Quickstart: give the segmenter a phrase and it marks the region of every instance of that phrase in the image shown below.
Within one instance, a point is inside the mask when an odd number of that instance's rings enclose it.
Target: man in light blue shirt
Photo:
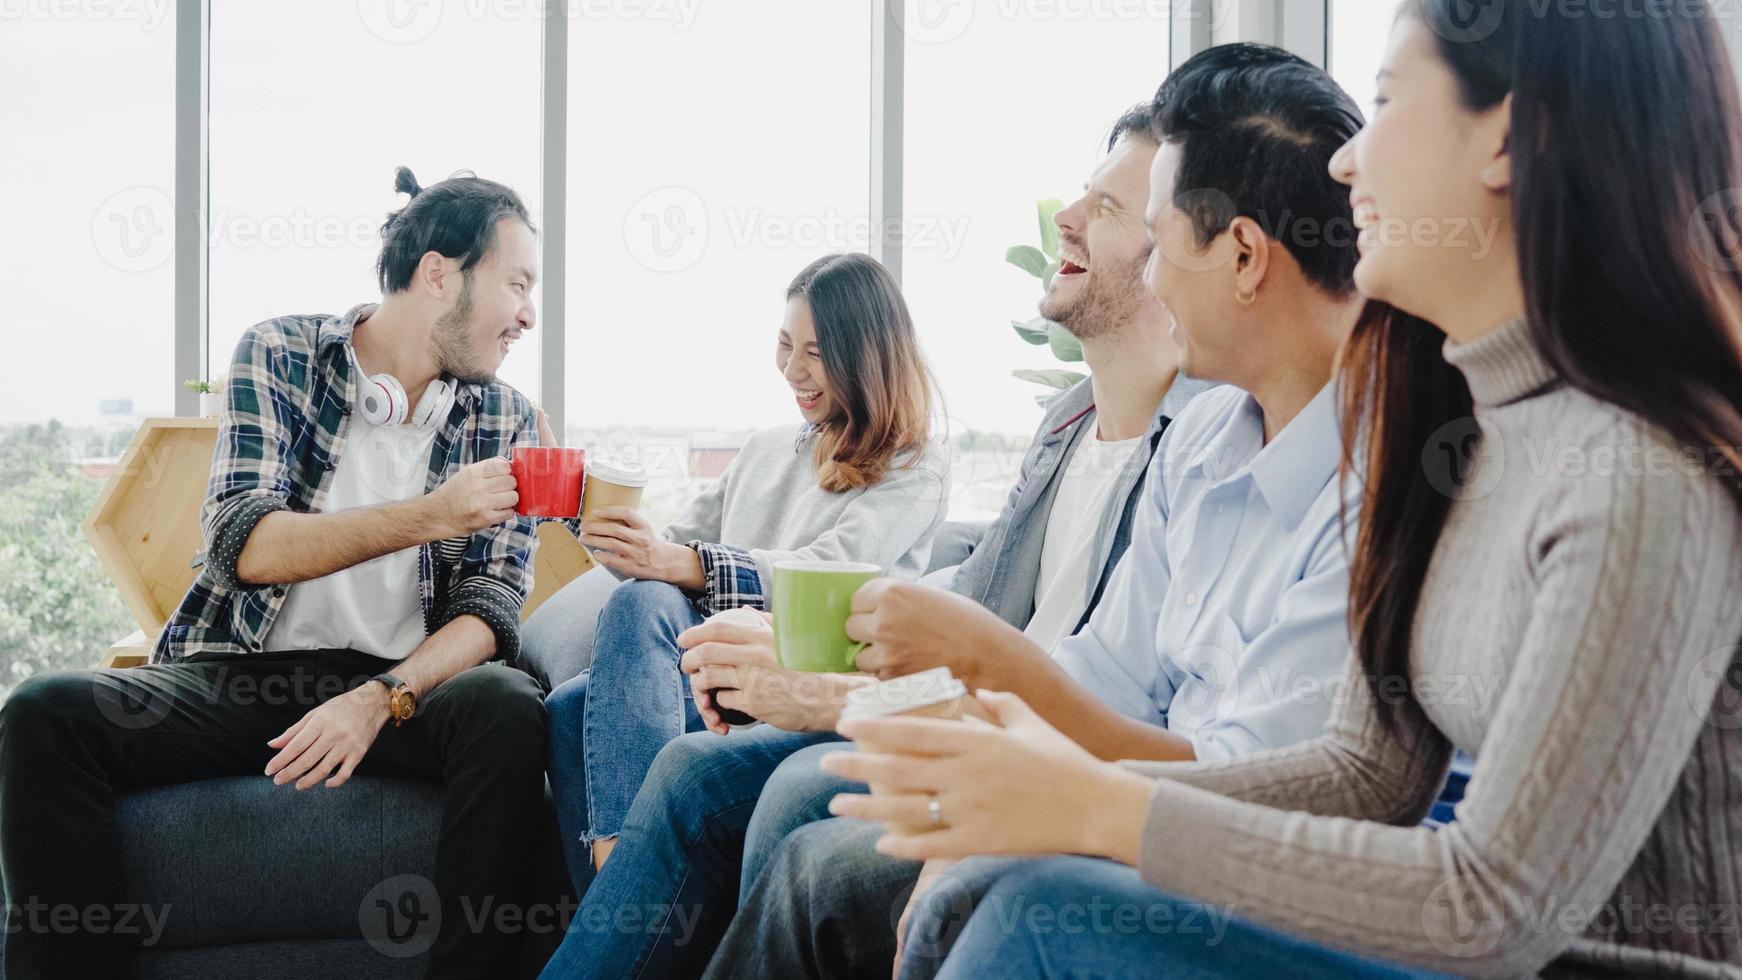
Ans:
[[[1323,682],[1340,676],[1350,647],[1347,630],[1348,554],[1342,541],[1337,470],[1340,443],[1334,386],[1326,385],[1268,446],[1263,443],[1263,410],[1252,394],[1227,386],[1200,397],[1174,424],[1155,456],[1128,550],[1088,626],[1054,649],[1056,665],[1103,704],[1127,718],[1161,727],[1189,744],[1197,760],[1217,760],[1302,741],[1318,733],[1330,709]],[[1360,494],[1350,491],[1344,501],[1352,518]]]

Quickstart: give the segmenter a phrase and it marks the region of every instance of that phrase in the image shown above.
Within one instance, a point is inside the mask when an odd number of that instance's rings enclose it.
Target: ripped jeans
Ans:
[[[615,589],[599,616],[592,668],[554,690],[546,700],[550,732],[547,768],[571,877],[577,889],[585,889],[592,876],[591,840],[617,836],[639,789],[660,750],[674,737],[703,728],[689,689],[688,677],[679,670],[678,634],[704,620],[689,599],[676,587],[660,582],[631,581]]]

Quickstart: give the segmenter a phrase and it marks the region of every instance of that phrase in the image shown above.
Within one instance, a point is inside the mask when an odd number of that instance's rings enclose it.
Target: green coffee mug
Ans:
[[[854,593],[864,584],[883,575],[881,568],[871,564],[831,561],[794,561],[777,563],[774,568],[773,601],[775,648],[779,663],[789,669],[813,672],[853,672],[855,659],[863,644],[848,639],[845,629]]]

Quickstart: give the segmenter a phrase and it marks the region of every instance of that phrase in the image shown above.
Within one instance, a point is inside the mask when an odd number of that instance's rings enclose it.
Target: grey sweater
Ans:
[[[1397,739],[1383,734],[1356,666],[1324,735],[1312,742],[1217,765],[1126,763],[1157,777],[1139,863],[1144,878],[1166,890],[1230,907],[1235,914],[1328,944],[1461,975],[1742,976],[1742,712],[1738,712],[1738,642],[1742,632],[1742,519],[1717,480],[1685,461],[1665,433],[1561,383],[1537,353],[1522,320],[1445,353],[1470,382],[1484,436],[1480,456],[1437,544],[1418,611],[1409,668],[1425,720]],[[1476,755],[1475,771],[1454,823],[1437,831],[1415,825],[1436,794],[1453,745]]]
[[[840,493],[825,492],[818,485],[811,435],[799,441],[803,426],[788,425],[755,432],[717,483],[692,502],[683,515],[662,532],[667,541],[720,543],[751,551],[766,589],[771,589],[773,563],[785,560],[842,560],[878,564],[891,576],[914,580],[925,570],[933,535],[947,512],[949,493],[947,449],[932,445],[922,457],[900,456],[878,485]]]

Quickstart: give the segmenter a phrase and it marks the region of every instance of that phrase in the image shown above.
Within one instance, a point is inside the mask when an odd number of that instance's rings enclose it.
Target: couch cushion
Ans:
[[[124,796],[119,805],[119,824],[128,894],[133,900],[168,909],[159,948],[182,948],[247,942],[359,936],[359,908],[372,889],[396,874],[432,876],[441,812],[440,783],[359,776],[335,791],[319,787],[301,793],[261,776],[216,779],[144,790]]]

